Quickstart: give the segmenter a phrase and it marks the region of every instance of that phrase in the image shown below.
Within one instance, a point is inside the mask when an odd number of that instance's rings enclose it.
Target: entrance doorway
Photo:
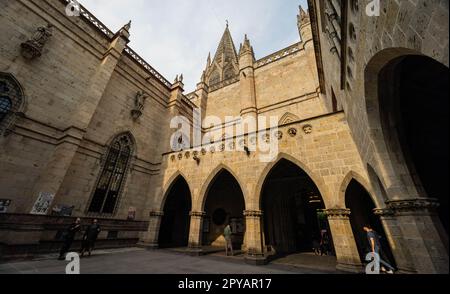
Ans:
[[[245,208],[245,202],[243,193],[238,182],[231,173],[223,169],[215,177],[207,190],[207,196],[204,210],[206,214],[203,225],[203,239],[202,243],[204,246],[219,247],[225,249],[225,240],[223,235],[225,227],[230,224],[232,231],[232,236],[233,248],[240,250],[244,242],[245,228],[245,220],[243,215]]]
[[[164,207],[164,216],[162,217],[159,236],[159,244],[160,248],[170,248],[187,247],[189,238],[190,217],[190,213],[192,206],[190,189],[185,179],[181,176],[176,179],[169,192]]]
[[[439,199],[440,204],[439,217],[442,225],[438,225],[444,240],[448,240],[449,218],[449,187],[448,183],[449,173],[449,74],[448,67],[428,57],[415,55],[403,56],[392,61],[381,70],[379,77],[379,96],[380,116],[384,136],[394,163],[399,158],[403,158],[414,183],[421,196]]]
[[[363,230],[364,226],[369,226],[379,235],[383,254],[382,259],[388,261],[391,265],[395,266],[395,260],[391,250],[382,224],[378,216],[374,214],[375,205],[366,189],[361,184],[355,180],[352,180],[348,185],[345,196],[346,206],[351,211],[350,220],[352,228],[361,261],[364,265],[366,256],[371,250],[366,232]]]
[[[264,212],[264,238],[266,251],[269,255],[280,256],[296,253],[309,252],[313,252],[313,248],[323,238],[327,239],[329,251],[333,253],[333,245],[327,219],[323,211],[325,207],[322,197],[317,187],[309,176],[299,167],[287,160],[283,159],[275,165],[268,175],[264,183],[261,196],[262,201],[261,205]]]

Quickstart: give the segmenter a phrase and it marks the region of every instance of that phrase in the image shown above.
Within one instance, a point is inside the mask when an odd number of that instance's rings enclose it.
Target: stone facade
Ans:
[[[388,53],[390,57],[415,50],[432,57],[448,66],[448,39],[442,35],[448,32],[448,1],[435,1],[425,7],[423,1],[384,1],[380,18],[364,17],[362,8],[347,7],[348,18],[358,34],[358,43],[344,40],[339,44],[348,44],[353,52],[351,60],[342,59],[342,48],[328,48],[334,42],[325,29],[325,1],[310,1],[310,12],[300,9],[298,25],[301,41],[261,59],[256,59],[250,41],[246,35],[239,51],[235,49],[228,24],[213,60],[209,56],[205,70],[195,91],[184,95],[182,75],[170,83],[127,46],[132,25],[127,24],[115,34],[83,8],[80,17],[69,17],[64,14],[67,0],[6,0],[0,13],[0,80],[16,86],[20,102],[0,125],[0,172],[1,198],[11,200],[7,213],[1,216],[2,246],[4,254],[15,255],[14,248],[48,243],[70,218],[51,216],[52,208],[59,205],[72,207],[72,217],[99,218],[106,226],[102,240],[120,240],[125,246],[133,242],[151,248],[159,248],[161,223],[168,214],[166,203],[175,182],[181,177],[186,181],[190,194],[189,233],[186,239],[190,252],[201,253],[206,215],[205,207],[210,189],[219,174],[226,171],[238,182],[246,209],[242,212],[245,234],[242,246],[248,262],[262,264],[266,262],[270,251],[266,243],[262,194],[266,180],[281,161],[288,161],[304,171],[316,186],[321,196],[339,268],[350,271],[362,271],[362,266],[346,201],[347,186],[356,180],[370,195],[382,224],[398,267],[402,272],[437,273],[448,272],[448,253],[436,227],[436,220],[431,199],[415,194],[407,177],[399,173],[377,144],[381,139],[369,120],[364,74],[367,67],[378,67],[387,60],[369,61],[379,52],[392,47],[405,47]],[[172,152],[170,120],[176,116],[184,115],[192,128],[192,117],[198,107],[203,116],[257,118],[268,116],[278,117],[278,131],[267,138],[263,124],[241,136],[223,137],[223,123],[213,127],[215,135],[213,144],[201,147],[187,145],[182,151]],[[116,162],[113,171],[117,177],[110,177],[100,209],[91,209],[103,189],[100,184],[106,176],[119,138],[127,140],[127,159],[121,164]],[[275,140],[278,147],[277,157],[270,162],[260,161],[262,151],[246,150],[231,152],[225,147],[245,145],[254,140]],[[42,192],[54,196],[45,217],[28,216]],[[38,42],[38,54],[24,54],[21,45],[30,41]],[[405,23],[405,15],[421,14],[416,22]],[[51,34],[35,35],[50,26]],[[203,125],[203,132],[211,131],[210,125]],[[113,200],[113,210],[104,209]]]

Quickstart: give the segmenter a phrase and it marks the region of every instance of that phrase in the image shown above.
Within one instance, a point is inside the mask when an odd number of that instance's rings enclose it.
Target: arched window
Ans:
[[[7,73],[0,72],[0,135],[3,134],[6,129],[8,129],[13,121],[15,113],[22,111],[23,101],[23,95],[22,90],[19,84],[16,80],[11,74]]]
[[[129,134],[124,134],[119,136],[111,143],[104,166],[93,195],[91,203],[89,207],[89,212],[91,213],[114,214],[117,206],[119,197],[123,187],[130,160],[133,152],[133,142],[131,139]]]
[[[0,124],[6,117],[6,116],[10,113],[12,104],[10,99],[6,96],[0,96]]]

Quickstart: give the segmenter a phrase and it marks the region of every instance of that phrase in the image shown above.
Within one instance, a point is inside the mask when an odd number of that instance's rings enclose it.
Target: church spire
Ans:
[[[219,83],[223,81],[234,77],[239,74],[238,56],[230,31],[228,22],[227,20],[225,30],[220,41],[213,59],[207,69],[206,80],[210,86]]]

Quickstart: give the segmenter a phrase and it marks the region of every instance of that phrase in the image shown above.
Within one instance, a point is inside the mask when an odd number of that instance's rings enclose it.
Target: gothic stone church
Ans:
[[[103,229],[98,242],[98,247],[142,246],[148,248],[183,248],[191,254],[203,254],[207,249],[223,246],[223,227],[231,222],[234,242],[248,263],[263,264],[277,256],[309,251],[324,229],[329,232],[333,255],[340,270],[362,272],[367,243],[361,227],[370,224],[381,236],[386,254],[402,273],[448,273],[448,123],[449,9],[448,0],[382,1],[379,17],[366,14],[366,1],[309,0],[309,10],[300,9],[297,22],[300,41],[263,58],[256,58],[249,38],[245,36],[240,47],[236,48],[227,25],[214,56],[208,57],[203,74],[194,92],[184,93],[182,77],[170,82],[128,46],[131,28],[129,23],[114,34],[83,7],[79,17],[68,17],[65,12],[67,0],[0,0],[0,258],[11,258],[58,250],[62,230],[78,216],[87,225],[94,217],[99,219]],[[260,130],[233,137],[220,135],[223,125],[215,126],[219,136],[206,147],[187,146],[181,151],[173,152],[170,147],[172,117],[181,116],[191,118],[198,107],[204,116],[243,117],[279,116],[278,132],[262,139]],[[267,139],[278,141],[279,151],[274,162],[261,162],[259,151],[226,152],[224,147]]]

